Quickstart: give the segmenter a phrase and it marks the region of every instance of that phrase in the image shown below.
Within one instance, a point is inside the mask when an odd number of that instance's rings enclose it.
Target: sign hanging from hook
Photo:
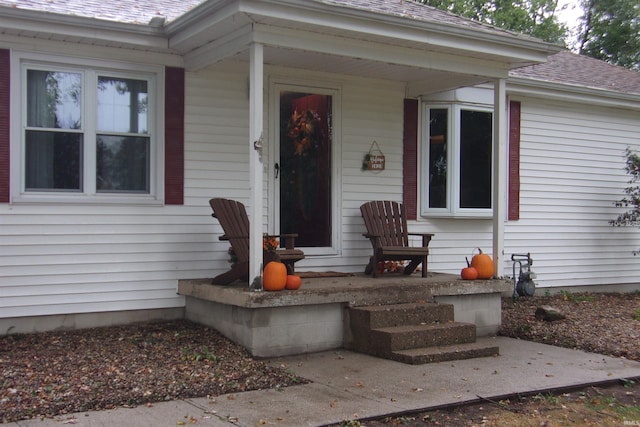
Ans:
[[[380,149],[378,143],[374,140],[370,148],[369,153],[365,154],[362,166],[362,170],[367,171],[374,171],[378,172],[385,169],[385,157],[383,153]]]

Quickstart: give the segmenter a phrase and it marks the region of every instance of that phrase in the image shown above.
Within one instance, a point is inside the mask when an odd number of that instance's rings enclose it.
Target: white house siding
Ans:
[[[484,253],[492,254],[492,224],[491,219],[479,219],[459,218],[455,219],[433,218],[423,218],[409,224],[409,228],[413,232],[433,233],[434,236],[430,244],[430,254],[428,259],[429,271],[454,274],[459,274],[462,268],[466,267],[465,257],[471,260],[473,254],[477,254],[479,247]]]
[[[539,286],[550,287],[640,283],[640,259],[632,255],[632,251],[640,246],[640,235],[635,228],[614,228],[607,223],[623,211],[612,204],[621,198],[629,176],[624,172],[626,148],[640,149],[640,112],[535,98],[524,97],[516,100],[521,101],[521,159],[520,220],[508,222],[505,229],[505,250],[507,254],[531,252]]]
[[[189,223],[192,214],[188,208],[160,207],[4,205],[0,208],[0,229],[1,281],[0,318],[123,310],[181,307],[183,299],[176,295],[176,279],[203,273],[208,266],[201,253],[211,243],[199,237],[197,226]]]
[[[202,277],[210,272],[209,252],[212,246],[209,237],[202,234],[202,208],[189,206],[135,206],[113,205],[31,203],[27,204],[0,204],[0,319],[36,316],[124,311],[152,309],[179,309],[184,306],[184,298],[176,294],[177,280],[186,277]],[[0,42],[0,47],[49,54],[59,51],[61,62],[67,57],[99,58],[108,60],[180,66],[181,60],[177,57],[90,46],[71,45],[45,41],[35,44],[8,36]],[[58,326],[53,320],[50,325],[41,325],[45,329]],[[12,161],[18,161],[16,153],[12,151]]]

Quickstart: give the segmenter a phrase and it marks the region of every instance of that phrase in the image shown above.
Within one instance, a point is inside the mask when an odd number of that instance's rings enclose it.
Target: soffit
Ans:
[[[407,82],[407,96],[414,97],[483,83],[488,80],[487,76],[483,76],[400,65],[354,58],[266,46],[264,50],[264,63],[271,66],[315,71],[375,79]],[[249,62],[248,52],[242,52],[233,56],[233,59]]]

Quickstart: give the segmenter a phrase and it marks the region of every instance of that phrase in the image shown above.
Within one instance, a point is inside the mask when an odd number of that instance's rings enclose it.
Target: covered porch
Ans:
[[[248,139],[233,139],[233,151],[244,140],[242,160],[233,160],[245,167],[240,194],[232,194],[217,182],[219,197],[237,198],[246,204],[250,227],[248,281],[242,286],[223,287],[210,284],[210,279],[179,280],[178,293],[185,297],[186,318],[211,326],[247,348],[254,356],[267,357],[319,351],[353,345],[349,314],[352,307],[423,302],[452,305],[456,322],[474,324],[478,335],[496,334],[501,322],[501,294],[510,291],[511,284],[502,280],[461,281],[457,275],[429,272],[428,277],[386,275],[376,279],[360,274],[304,278],[300,291],[264,292],[251,288],[262,276],[263,234],[299,233],[301,242],[319,226],[318,220],[309,229],[286,228],[283,213],[292,210],[283,196],[282,148],[288,132],[286,117],[297,117],[296,100],[306,98],[322,99],[323,107],[306,107],[319,115],[327,152],[317,163],[318,177],[328,177],[321,202],[313,211],[324,211],[322,237],[300,245],[306,256],[295,269],[323,272],[334,269],[344,272],[361,271],[371,253],[358,209],[363,202],[374,200],[401,200],[410,210],[409,227],[436,234],[447,229],[480,231],[490,246],[497,277],[504,271],[504,221],[506,217],[507,113],[506,80],[511,69],[542,62],[558,47],[475,23],[414,2],[276,2],[230,2],[223,8],[196,9],[189,19],[175,24],[171,47],[183,53],[187,73],[226,72],[246,79],[246,96],[247,108],[238,109],[246,119]],[[480,216],[453,219],[438,230],[420,215],[420,143],[427,125],[418,104],[432,98],[437,103],[439,94],[480,85],[488,88],[493,98],[481,101],[490,114],[489,178],[488,207]],[[361,172],[363,154],[383,139],[388,169],[378,174]],[[455,253],[466,243],[453,239],[439,251],[440,264],[458,272],[464,258]],[[226,247],[218,252],[217,266],[226,265]],[[413,182],[412,200],[403,197],[404,187]],[[230,173],[238,172],[221,163],[215,165]],[[314,196],[320,193],[315,189],[298,192]],[[301,150],[293,155],[303,157]]]
[[[307,2],[303,4],[282,1],[254,2],[228,2],[226,7],[197,10],[172,27],[171,47],[184,54],[185,69],[189,73],[218,69],[229,63],[246,74],[248,138],[245,143],[246,182],[238,195],[229,195],[246,203],[251,229],[249,240],[249,284],[261,276],[262,234],[299,233],[301,242],[322,223],[322,236],[301,248],[305,254],[304,265],[321,271],[332,264],[348,272],[369,253],[365,241],[360,242],[361,230],[353,215],[360,203],[381,197],[385,200],[402,200],[403,184],[412,180],[419,190],[421,176],[416,171],[420,154],[417,140],[423,132],[419,107],[411,111],[414,130],[413,153],[403,154],[402,116],[409,114],[402,104],[403,98],[414,103],[439,93],[482,84],[492,89],[493,150],[487,162],[492,164],[489,180],[493,183],[489,193],[491,208],[481,218],[492,222],[492,255],[496,272],[503,272],[507,135],[506,80],[510,69],[542,62],[556,48],[533,39],[512,34],[476,23],[412,2],[404,2],[391,6],[368,2]],[[328,150],[317,162],[318,169],[329,178],[313,211],[324,211],[322,219],[303,231],[297,225],[287,230],[283,213],[290,211],[284,191],[282,142],[287,131],[282,119],[296,112],[295,103],[286,97],[320,96],[325,102],[326,109],[313,108],[322,118]],[[368,149],[376,139],[384,139],[388,170],[379,175],[363,174],[360,170],[364,145]],[[404,200],[421,228],[429,227],[421,218],[414,190],[413,201]],[[381,87],[373,81],[390,85],[390,97],[371,98]],[[367,134],[367,126],[387,121],[394,123],[379,132]],[[368,108],[367,102],[376,104],[377,112]],[[301,193],[319,195],[321,191],[299,191]]]
[[[328,273],[306,274],[300,289],[293,291],[268,292],[251,290],[246,286],[218,286],[210,284],[210,279],[180,280],[177,292],[186,298],[185,317],[190,320],[213,327],[229,338],[245,347],[256,357],[270,357],[306,353],[353,346],[354,339],[350,329],[349,307],[388,305],[421,302],[453,305],[455,321],[475,324],[477,336],[495,335],[499,329],[501,322],[501,296],[512,291],[512,283],[505,280],[487,280],[463,281],[456,275],[429,272],[426,279],[417,274],[408,277],[398,274],[387,274],[375,279],[361,273],[335,274]]]

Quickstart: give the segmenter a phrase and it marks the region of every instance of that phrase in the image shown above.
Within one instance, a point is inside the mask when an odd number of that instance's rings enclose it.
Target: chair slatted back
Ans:
[[[403,205],[397,202],[389,201],[371,201],[362,205],[360,209],[364,220],[368,235],[375,236],[378,246],[386,246],[409,247],[407,221]]]
[[[213,212],[212,216],[218,219],[225,235],[221,236],[221,240],[229,240],[231,246],[237,257],[240,262],[249,262],[249,221],[245,206],[240,202],[222,198],[212,198],[209,202]]]

